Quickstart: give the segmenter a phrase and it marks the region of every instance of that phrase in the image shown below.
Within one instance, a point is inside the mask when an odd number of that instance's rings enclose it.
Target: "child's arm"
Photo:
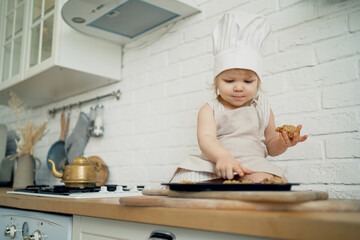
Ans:
[[[246,174],[254,173],[245,167],[231,155],[229,151],[218,141],[217,136],[217,131],[213,110],[207,103],[200,110],[198,116],[198,121],[197,134],[199,146],[204,155],[211,161],[216,164],[216,174],[220,177],[227,179],[233,179],[234,176],[233,173],[236,172],[242,177]]]
[[[266,129],[265,130],[265,138],[266,138],[265,142],[268,152],[269,156],[276,156],[281,154],[285,152],[289,146],[290,147],[295,146],[298,142],[302,142],[306,140],[308,136],[307,135],[303,136],[299,136],[296,134],[294,134],[294,139],[290,140],[287,135],[286,132],[279,133],[275,132],[276,126],[275,128],[275,123],[274,116],[272,110],[270,110],[270,116],[268,125]],[[302,126],[298,124],[297,129],[301,130]]]

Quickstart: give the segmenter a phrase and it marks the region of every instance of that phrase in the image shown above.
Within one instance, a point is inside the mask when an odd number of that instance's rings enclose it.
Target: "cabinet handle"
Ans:
[[[150,236],[148,240],[175,240],[176,238],[174,234],[170,232],[166,231],[156,230],[152,232],[151,232]]]

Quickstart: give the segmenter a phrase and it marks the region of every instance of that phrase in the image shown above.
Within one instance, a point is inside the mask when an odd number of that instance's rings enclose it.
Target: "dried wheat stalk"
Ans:
[[[31,120],[28,120],[25,128],[21,124],[21,120],[23,117],[26,106],[17,96],[14,92],[10,92],[11,99],[9,101],[9,106],[14,115],[16,120],[16,124],[11,124],[19,138],[19,141],[15,140],[17,148],[17,153],[11,156],[11,159],[27,154],[33,154],[33,148],[38,141],[44,136],[47,122],[43,121],[39,126],[34,126]]]

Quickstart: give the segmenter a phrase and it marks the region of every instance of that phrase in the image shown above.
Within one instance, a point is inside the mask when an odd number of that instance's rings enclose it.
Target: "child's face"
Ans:
[[[249,106],[251,101],[255,96],[258,89],[259,81],[258,77],[253,71],[242,69],[230,69],[223,72],[218,75],[216,84],[218,88],[220,96],[220,100],[226,109],[234,109],[245,106]]]

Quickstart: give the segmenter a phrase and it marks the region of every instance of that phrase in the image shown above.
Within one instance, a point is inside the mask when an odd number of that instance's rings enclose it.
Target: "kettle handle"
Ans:
[[[102,167],[101,166],[101,162],[96,161],[94,165],[96,171],[99,172],[100,171]]]

